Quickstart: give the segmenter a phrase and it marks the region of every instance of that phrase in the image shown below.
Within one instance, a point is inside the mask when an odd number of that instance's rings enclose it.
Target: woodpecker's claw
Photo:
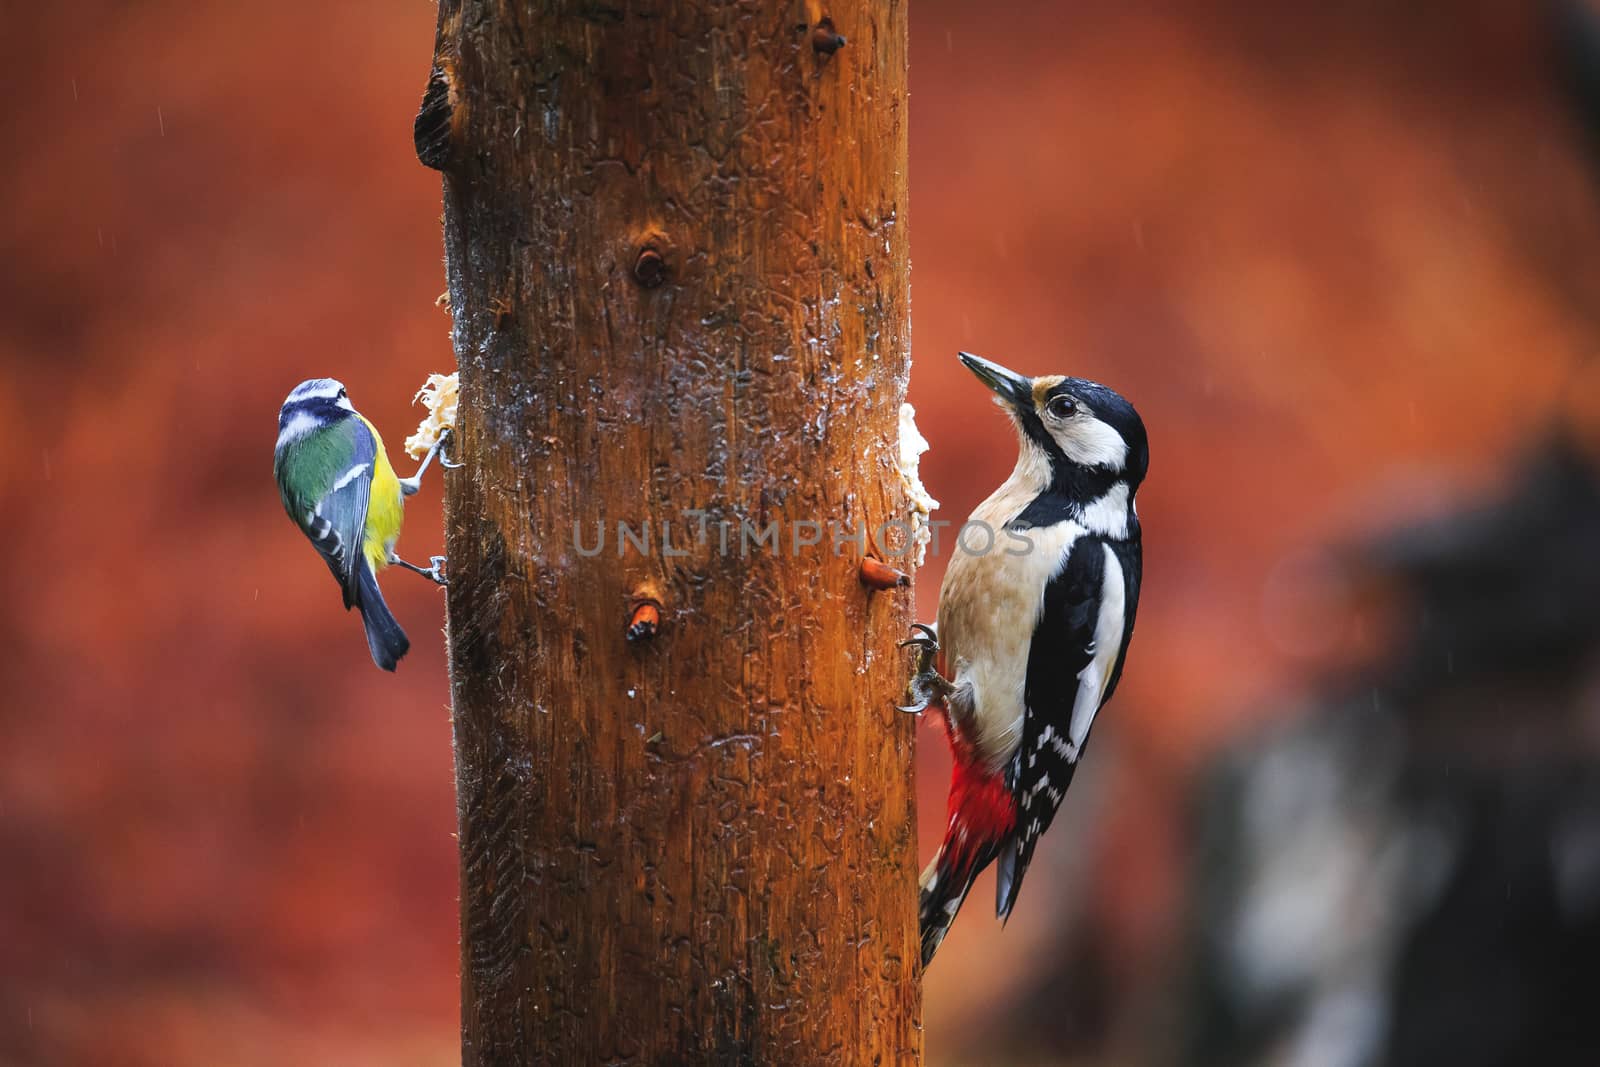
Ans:
[[[916,669],[907,686],[908,705],[897,705],[897,710],[918,715],[932,705],[942,705],[954,690],[954,686],[939,673],[936,667],[936,658],[940,648],[935,629],[916,622],[911,628],[919,633],[900,643],[899,647],[915,646],[918,650]]]
[[[911,703],[904,705],[896,705],[897,710],[910,714],[920,714],[931,706],[943,706],[945,701],[954,690],[953,686],[933,669],[929,668],[924,670],[919,670],[907,684],[907,696]]]

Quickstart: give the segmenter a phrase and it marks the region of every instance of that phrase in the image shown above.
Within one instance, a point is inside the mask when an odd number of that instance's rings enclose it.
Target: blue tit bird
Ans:
[[[355,410],[342,383],[330,377],[306,380],[293,389],[281,407],[273,470],[286,512],[311,542],[343,589],[345,608],[358,607],[373,660],[381,668],[390,672],[409,649],[409,639],[385,604],[375,575],[393,562],[442,584],[443,557],[432,557],[432,568],[418,568],[393,553],[403,522],[403,499],[419,490],[421,477],[441,447],[436,443],[411,479],[399,479],[387,457],[380,433],[371,422]]]

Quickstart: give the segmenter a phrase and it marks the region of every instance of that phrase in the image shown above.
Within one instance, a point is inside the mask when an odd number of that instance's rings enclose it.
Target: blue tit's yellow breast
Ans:
[[[365,526],[364,552],[375,573],[387,566],[389,557],[401,531],[403,520],[403,498],[397,476],[387,456],[383,440],[376,427],[363,416],[359,416],[373,435],[376,451]]]

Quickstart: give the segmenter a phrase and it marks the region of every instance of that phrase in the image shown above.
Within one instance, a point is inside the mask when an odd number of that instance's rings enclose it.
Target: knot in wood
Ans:
[[[633,268],[633,277],[643,288],[657,288],[665,282],[667,273],[667,264],[665,258],[659,250],[651,246],[646,246],[640,250]]]
[[[443,65],[435,65],[432,69],[413,127],[414,146],[418,159],[423,165],[436,170],[445,170],[451,158],[455,104],[455,96],[450,73]]]
[[[825,57],[830,56],[847,44],[847,38],[838,33],[830,17],[823,16],[813,30],[811,37],[812,47],[816,53]]]

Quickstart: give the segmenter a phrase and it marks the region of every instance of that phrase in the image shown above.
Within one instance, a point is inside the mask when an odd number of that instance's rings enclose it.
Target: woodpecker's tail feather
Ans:
[[[954,853],[943,845],[919,878],[920,899],[919,918],[922,966],[927,967],[946,935],[978,875],[990,864],[999,852],[998,845]]]
[[[953,728],[950,736],[954,758],[948,806],[949,818],[941,847],[920,878],[920,925],[923,965],[929,964],[978,875],[999,856],[1012,838],[1015,826],[1015,804],[1007,778],[976,759]]]
[[[409,640],[385,603],[372,570],[360,560],[356,604],[361,613],[369,647],[374,663],[385,671],[394,671],[398,662],[410,648]]]
[[[1007,922],[1021,884],[1021,876],[1025,868],[1018,867],[1018,848],[1016,839],[1009,840],[1000,854],[996,868],[996,915],[1003,924]]]

